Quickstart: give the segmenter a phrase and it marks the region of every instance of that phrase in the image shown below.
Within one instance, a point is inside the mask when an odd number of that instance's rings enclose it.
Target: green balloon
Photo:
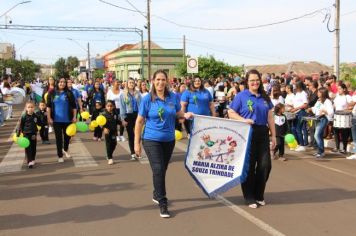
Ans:
[[[285,137],[285,142],[288,144],[294,142],[295,138],[293,134],[287,134]]]
[[[78,131],[81,132],[86,132],[88,129],[88,125],[84,122],[77,122],[76,125]]]
[[[23,148],[27,148],[30,144],[29,140],[27,139],[29,138],[23,137],[19,137],[18,140],[17,145],[18,143],[19,147]]]

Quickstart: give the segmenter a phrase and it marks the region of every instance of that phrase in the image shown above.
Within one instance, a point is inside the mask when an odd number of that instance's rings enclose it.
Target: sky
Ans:
[[[324,21],[326,13],[331,13],[330,29],[334,29],[334,17],[335,9],[332,0],[267,0],[155,0],[151,0],[151,18],[152,40],[164,48],[183,48],[183,34],[186,38],[187,55],[196,56],[204,56],[211,55],[232,65],[243,65],[281,64],[293,61],[318,61],[327,65],[333,65],[334,49],[334,34],[329,32]],[[119,27],[134,27],[144,30],[144,38],[147,39],[147,32],[144,27],[147,19],[138,12],[129,11],[114,7],[97,0],[33,0],[29,3],[19,5],[8,13],[6,17],[0,18],[0,24],[5,24],[5,20],[11,20],[14,25],[78,26]],[[141,40],[137,33],[102,32],[59,32],[37,31],[17,31],[0,29],[0,42],[6,42],[14,44],[17,51],[17,58],[29,58],[38,63],[52,64],[60,57],[76,56],[82,60],[87,56],[86,48],[89,41],[91,55],[103,54],[127,43],[137,43]],[[356,0],[341,0],[340,33],[340,62],[356,62]],[[301,16],[320,9],[324,9],[312,15],[293,21],[267,27],[244,30],[201,30],[178,26],[161,19],[163,18],[181,25],[208,28],[217,28],[221,29],[254,26],[276,22]],[[147,6],[146,0],[104,0],[121,7],[133,9],[129,2],[142,12],[146,12]],[[23,0],[0,0],[0,16],[17,3]]]

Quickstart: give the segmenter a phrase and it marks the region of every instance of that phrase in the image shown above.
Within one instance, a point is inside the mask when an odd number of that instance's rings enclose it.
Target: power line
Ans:
[[[349,15],[355,13],[356,13],[356,9],[345,13],[340,16],[343,16]]]
[[[169,23],[182,28],[186,28],[198,30],[211,31],[231,31],[246,30],[251,29],[262,28],[281,24],[297,20],[308,17],[312,17],[319,13],[323,13],[323,11],[329,11],[327,10],[331,7],[325,7],[299,16],[275,22],[263,24],[258,25],[241,27],[223,28],[207,28],[209,27],[196,26],[181,24],[166,18],[156,15],[151,14],[153,15],[152,16]],[[99,0],[99,1],[116,7],[125,10],[133,12],[140,13],[142,16],[145,12],[137,9],[134,5],[127,0],[126,1],[135,9],[131,9],[124,7],[119,6],[103,0]]]

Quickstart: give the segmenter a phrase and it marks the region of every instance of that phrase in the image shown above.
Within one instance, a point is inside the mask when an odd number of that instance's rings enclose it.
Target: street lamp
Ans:
[[[22,4],[30,3],[32,1],[23,1],[21,2],[16,4],[4,13],[0,16],[0,18],[4,16],[12,10],[18,6]]]
[[[90,46],[88,41],[87,45],[87,49],[86,49],[79,43],[75,40],[71,38],[66,38],[69,40],[74,42],[75,43],[82,49],[86,52],[87,52],[88,68],[88,79],[91,79],[91,72],[90,57]]]
[[[17,53],[26,45],[36,40],[29,40],[27,41],[20,46],[17,50]],[[22,60],[21,54],[20,56],[20,60]]]

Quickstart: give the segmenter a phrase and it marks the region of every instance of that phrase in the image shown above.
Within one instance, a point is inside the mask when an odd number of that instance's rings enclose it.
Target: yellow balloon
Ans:
[[[296,148],[298,145],[297,141],[295,139],[293,142],[288,144],[289,147],[292,148]]]
[[[89,112],[85,111],[81,113],[81,116],[82,118],[87,120],[87,118],[88,120],[90,116]]]
[[[47,104],[48,93],[49,92],[45,93],[44,98],[44,99]]]
[[[37,127],[38,131],[42,130],[41,129],[41,126],[36,125],[38,126]]]
[[[98,125],[98,124],[96,120],[92,120],[94,121],[91,121],[90,126],[94,127],[95,129]]]
[[[180,130],[175,130],[175,139],[178,141],[182,139],[182,136],[183,138],[182,132],[178,131]]]
[[[96,119],[97,124],[101,126],[104,126],[106,123],[107,122],[105,116],[101,115],[99,115]]]
[[[95,129],[94,125],[93,127],[92,124],[89,125],[89,130],[92,131],[96,130]]]
[[[16,134],[17,133],[14,133],[12,138],[15,143],[17,143],[18,138]]]
[[[76,124],[74,123],[72,124],[71,124],[67,127],[66,132],[67,135],[70,136],[74,136],[76,133]]]

